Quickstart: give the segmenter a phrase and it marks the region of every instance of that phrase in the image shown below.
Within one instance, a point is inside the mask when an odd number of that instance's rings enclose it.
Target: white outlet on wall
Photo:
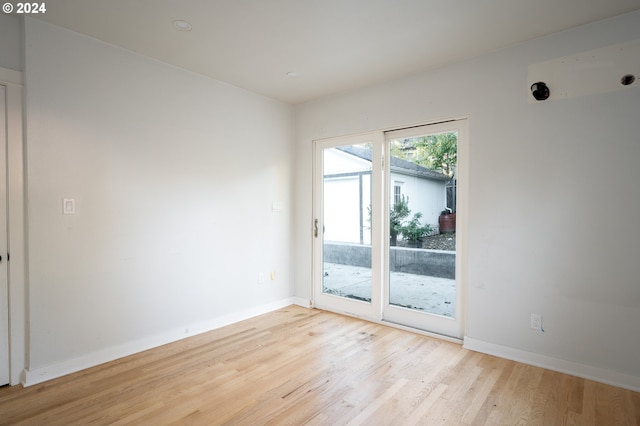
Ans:
[[[263,272],[260,272],[258,275],[258,283],[260,284],[264,283],[265,277]]]
[[[530,327],[535,330],[542,331],[542,318],[540,314],[538,314],[532,313],[530,319]]]

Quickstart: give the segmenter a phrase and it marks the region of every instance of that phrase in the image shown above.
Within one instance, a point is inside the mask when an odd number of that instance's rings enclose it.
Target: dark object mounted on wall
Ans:
[[[636,79],[634,75],[632,74],[625,74],[621,79],[621,84],[626,86],[634,83]]]
[[[531,91],[534,98],[539,101],[545,100],[549,97],[550,93],[548,86],[543,82],[537,82],[531,85]]]

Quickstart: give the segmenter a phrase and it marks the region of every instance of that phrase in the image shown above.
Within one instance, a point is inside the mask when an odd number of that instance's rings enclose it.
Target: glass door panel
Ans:
[[[387,133],[388,166],[386,172],[388,185],[387,192],[388,228],[389,239],[386,259],[385,320],[458,338],[462,336],[459,311],[460,297],[456,272],[457,258],[456,247],[457,185],[459,122],[454,122],[409,129]]]
[[[371,158],[371,148],[361,144],[327,148],[323,149],[323,275],[322,292],[352,299],[371,302],[371,220],[370,216],[371,206],[371,183],[372,163],[366,158]]]
[[[464,233],[464,187],[464,156],[466,140],[466,119],[444,123],[389,132],[379,132],[314,142],[313,251],[313,303],[317,307],[377,320],[382,320],[456,338],[462,338],[462,287],[464,270],[460,265],[464,256],[460,238]]]
[[[381,136],[375,145],[375,139],[365,136],[328,141],[316,144],[316,210],[317,214],[314,225],[316,236],[316,251],[320,253],[316,262],[321,281],[314,292],[316,304],[374,318],[375,312],[373,302],[380,304],[380,274],[373,271],[374,267],[380,268],[381,261],[374,261],[374,254],[381,254],[381,248],[372,246],[374,225],[374,208],[379,210],[379,205],[374,206],[374,185],[373,177],[381,172],[374,169],[373,159],[374,151],[381,152]],[[375,190],[379,191],[381,186],[377,185]]]

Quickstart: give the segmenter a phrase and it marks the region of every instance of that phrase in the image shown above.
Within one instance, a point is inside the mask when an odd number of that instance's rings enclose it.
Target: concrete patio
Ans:
[[[443,278],[399,272],[390,272],[390,304],[396,305],[444,316],[454,317],[456,306],[455,283],[454,279]],[[324,262],[323,292],[360,300],[371,300],[371,272],[369,268]]]

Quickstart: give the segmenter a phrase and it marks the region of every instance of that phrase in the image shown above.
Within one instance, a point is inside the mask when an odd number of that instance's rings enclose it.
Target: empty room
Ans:
[[[0,15],[0,297],[0,425],[140,424],[495,425],[639,425],[640,415],[640,0],[501,0],[492,2],[415,0],[112,0],[54,0],[26,3],[7,0]]]

